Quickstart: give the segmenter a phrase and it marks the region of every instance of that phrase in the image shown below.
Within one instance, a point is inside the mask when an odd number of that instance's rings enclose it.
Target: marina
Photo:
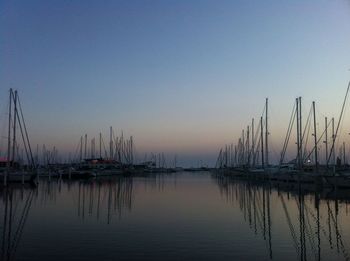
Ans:
[[[254,133],[254,118],[246,130],[242,130],[242,135],[239,139],[237,145],[230,144],[221,149],[216,162],[216,173],[226,176],[235,176],[260,180],[277,181],[290,183],[309,183],[316,184],[323,187],[344,188],[350,189],[350,168],[346,156],[345,142],[341,142],[340,153],[336,155],[336,146],[339,142],[339,131],[342,124],[345,106],[347,101],[350,88],[350,81],[347,86],[346,92],[342,106],[340,115],[335,129],[335,121],[332,117],[331,126],[331,138],[330,142],[327,135],[330,124],[327,123],[327,117],[325,117],[325,129],[321,135],[317,136],[317,123],[315,111],[315,102],[313,102],[304,127],[302,120],[302,98],[298,97],[295,102],[285,139],[280,154],[280,158],[277,164],[272,164],[269,160],[269,139],[270,131],[268,128],[268,99],[267,97],[264,109],[257,129]],[[286,151],[290,142],[293,127],[296,127],[296,156],[289,161],[285,162]],[[322,165],[319,158],[320,151],[318,147],[321,143],[325,144],[325,161]],[[310,136],[313,140],[313,145],[308,144]]]
[[[128,261],[228,261],[350,260],[350,0],[268,1],[210,0],[141,1],[129,0],[81,1],[5,0],[0,3],[0,261],[110,261],[115,260]]]

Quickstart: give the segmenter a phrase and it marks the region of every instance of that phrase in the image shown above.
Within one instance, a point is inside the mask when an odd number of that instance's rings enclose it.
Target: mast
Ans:
[[[16,148],[16,131],[17,113],[17,90],[15,90],[14,93],[13,101],[14,105],[14,112],[13,133],[13,140],[12,145],[13,149],[12,150],[12,162],[16,161],[15,160]]]
[[[121,157],[120,161],[122,162],[123,158],[123,155],[125,159],[125,144],[124,140],[123,131],[122,131],[120,139],[120,148],[119,148],[121,152]]]
[[[300,168],[300,139],[299,130],[300,130],[299,126],[300,122],[299,121],[299,100],[300,99],[296,98],[296,110],[297,126],[297,165],[299,170]]]
[[[93,141],[94,143],[94,139],[91,139],[90,144],[91,149],[90,147],[90,152],[91,156],[90,154],[91,159],[92,159],[94,155],[92,154],[94,154],[93,151],[94,147],[93,149],[94,146]]]
[[[82,162],[83,154],[83,136],[81,136],[80,143],[80,164]]]
[[[252,120],[252,125],[251,130],[252,136],[251,134],[252,138],[252,148],[251,150],[252,160],[253,158],[252,162],[252,166],[253,168],[255,164],[253,163],[255,163],[254,160],[255,143],[254,138],[254,117]]]
[[[299,153],[300,159],[299,164],[300,162],[300,168],[302,168],[303,164],[303,157],[302,159],[303,152],[302,154],[303,139],[302,122],[302,106],[301,97],[299,97],[299,137]]]
[[[242,133],[242,160],[241,164],[244,165],[245,163],[245,133],[243,128]]]
[[[335,167],[336,163],[334,150],[335,138],[335,134],[334,129],[335,131],[334,124],[334,118],[332,118],[332,144],[331,153],[330,151],[331,155],[333,151],[333,170],[335,173]]]
[[[101,152],[102,144],[102,135],[100,131],[99,136],[99,157],[101,160],[102,157],[102,153],[101,155],[102,150]]]
[[[266,98],[266,103],[265,110],[266,108],[265,115],[265,155],[266,165],[268,168],[269,163],[269,159],[268,146],[268,98]]]
[[[28,160],[28,162],[30,162],[33,168],[34,166],[34,161],[32,152],[29,139],[27,130],[23,115],[23,114],[20,101],[18,96],[17,95],[17,100],[18,102],[21,115],[21,120],[18,121],[20,129],[21,129],[22,138],[24,143],[24,148],[25,148]],[[22,129],[21,121],[22,121],[24,129],[25,135],[25,139],[24,137]],[[17,117],[19,118],[18,111],[17,113]],[[28,145],[28,149],[27,151],[27,147]],[[26,142],[25,140],[26,138]]]
[[[263,117],[261,117],[260,120],[261,137],[261,158],[262,168],[264,168],[264,150],[263,135]]]
[[[160,169],[161,167],[161,155],[162,154],[158,153],[158,165]]]
[[[249,126],[247,126],[247,140],[246,138],[247,146],[247,165],[249,168],[250,164],[250,139],[249,134],[250,134],[249,130]]]
[[[8,185],[7,184],[7,181],[10,170],[10,166],[11,148],[11,119],[12,101],[12,88],[10,89],[9,100],[9,110],[8,127],[8,143],[7,160],[7,171],[4,176],[4,186]]]
[[[84,159],[88,158],[87,157],[87,134],[85,134],[85,142],[84,147],[85,145],[84,150]]]
[[[229,157],[230,155],[229,160],[229,166],[232,167],[232,144],[228,145],[229,147],[229,152],[230,150]]]
[[[131,162],[129,163],[133,164],[134,162],[133,147],[133,136],[131,136],[130,139],[130,158]]]
[[[333,138],[332,146],[331,149],[330,154],[331,154],[328,159],[329,160],[332,154],[332,153],[335,154],[334,151],[335,147],[335,141],[336,137],[338,134],[338,132],[342,118],[346,102],[350,87],[350,80],[348,84],[348,85],[344,99],[340,115],[336,130],[335,135]],[[335,162],[335,155],[334,156],[333,154],[334,160]]]
[[[328,126],[327,117],[325,117],[325,143],[326,159],[326,165],[328,169],[328,159],[327,161],[328,157]]]
[[[113,148],[112,133],[112,126],[110,126],[110,159],[114,158],[113,157]]]
[[[228,165],[228,149],[226,144],[225,146],[225,167],[229,166]]]
[[[344,167],[346,164],[345,160],[346,162],[346,157],[345,152],[346,154],[345,146],[345,142],[343,142],[343,163]]]
[[[235,144],[234,149],[234,167],[237,167],[238,163],[237,162],[237,147]]]
[[[316,171],[318,171],[318,154],[317,141],[316,124],[316,119],[315,108],[315,104],[314,100],[312,104],[313,108],[313,112],[314,124],[314,141],[315,159],[315,163]]]

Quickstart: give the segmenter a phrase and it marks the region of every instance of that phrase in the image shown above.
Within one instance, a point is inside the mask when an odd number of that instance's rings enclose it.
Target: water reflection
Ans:
[[[346,190],[320,190],[314,186],[299,184],[291,184],[265,183],[257,182],[253,180],[241,180],[230,177],[213,176],[219,187],[222,197],[228,202],[235,206],[239,206],[245,220],[256,235],[266,242],[266,249],[270,259],[274,259],[274,252],[276,248],[273,243],[280,245],[279,240],[287,236],[292,243],[298,260],[320,260],[322,259],[331,260],[339,258],[349,260],[349,246],[345,241],[344,235],[346,235],[345,229],[349,221],[348,207],[350,200],[350,192]],[[284,227],[288,228],[284,233]],[[277,237],[275,240],[273,236]]]
[[[24,227],[25,226],[35,193],[35,190],[29,187],[20,186],[19,189],[13,188],[12,187],[6,188],[2,188],[0,191],[0,196],[2,203],[0,206],[1,213],[3,213],[2,218],[2,224],[1,229],[2,233],[1,242],[1,260],[15,260],[15,254],[22,236]]]
[[[41,179],[38,188],[21,187],[0,190],[0,198],[1,260],[48,260],[133,260],[137,259],[158,260],[282,260],[349,260],[349,250],[350,232],[348,207],[350,199],[348,190],[320,190],[316,186],[278,183],[262,183],[251,180],[239,180],[228,177],[212,176],[208,173],[193,174],[184,172],[170,175],[156,175],[144,177],[120,177],[77,181]]]
[[[76,210],[76,214],[81,220],[85,220],[87,218],[95,218],[99,220],[103,218],[109,224],[112,216],[117,216],[121,218],[124,211],[131,211],[133,202],[133,178],[129,177],[117,177],[115,178],[97,179],[76,181],[62,180],[50,181],[46,180],[42,181],[39,187],[38,199],[42,205],[55,203],[58,197],[68,196],[73,199]]]
[[[86,182],[79,182],[78,187],[78,194],[77,215],[84,220],[88,214],[89,217],[95,216],[98,221],[105,212],[107,224],[111,223],[111,216],[115,215],[121,218],[123,211],[131,211],[133,200],[133,178],[122,177],[117,179],[97,180]]]

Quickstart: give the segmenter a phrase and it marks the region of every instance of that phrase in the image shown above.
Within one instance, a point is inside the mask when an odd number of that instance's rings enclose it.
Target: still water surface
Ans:
[[[122,177],[85,181],[73,181],[41,180],[38,189],[23,188],[13,189],[7,191],[1,190],[0,214],[1,234],[1,260],[206,260],[349,260],[350,242],[350,215],[349,210],[350,191],[345,190],[331,191],[318,191],[311,185],[300,187],[296,185],[258,183],[251,181],[218,177],[207,172],[193,173],[184,172],[170,175],[156,175],[149,177]]]

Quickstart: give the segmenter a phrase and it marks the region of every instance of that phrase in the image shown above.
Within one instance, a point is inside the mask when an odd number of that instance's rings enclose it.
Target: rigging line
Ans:
[[[332,210],[332,209],[329,208],[331,219],[332,217],[333,225],[334,229],[336,233],[336,237],[340,242],[340,243],[344,257],[347,258],[349,257],[349,253],[348,255],[347,251],[344,246],[343,240],[340,233],[339,228],[339,224],[337,224],[337,221]]]
[[[309,137],[309,134],[311,126],[311,119],[312,107],[311,105],[310,109],[305,126],[302,136],[301,140],[301,144],[302,144],[306,135],[306,141],[304,142],[304,146],[303,150],[301,154],[302,159],[303,163],[305,159],[304,157],[306,153],[306,150]]]
[[[310,218],[308,214],[307,210],[305,207],[306,217],[306,222],[305,231],[308,237],[309,243],[312,251],[315,257],[316,260],[317,256],[317,253],[315,245],[315,241],[313,237],[312,236],[314,233],[312,227],[311,228]]]
[[[300,249],[297,238],[295,230],[291,219],[288,212],[287,207],[282,194],[280,196],[283,208],[285,214],[287,219],[287,223],[289,227],[290,232],[292,237],[295,250],[297,252],[298,258],[299,260],[300,254]]]
[[[17,96],[17,99],[19,104],[20,112],[24,128],[26,136],[26,139],[28,144],[27,144],[29,149],[31,161],[31,163],[33,167],[35,166],[33,157],[32,152],[32,150],[30,144],[27,130],[24,118],[21,104],[19,96]],[[17,113],[18,115],[18,112]]]
[[[255,156],[256,152],[254,151],[253,150],[253,145],[256,146],[257,140],[261,138],[260,136],[262,135],[258,135],[260,131],[261,127],[260,126],[261,122],[260,120],[256,129],[254,139],[252,144],[251,147],[249,154],[249,156],[250,158],[252,153],[253,155],[252,154],[253,160],[253,166],[255,161]]]
[[[280,166],[283,163],[286,151],[287,148],[289,143],[291,132],[292,129],[294,124],[296,113],[296,103],[294,103],[291,116],[287,130],[286,136],[284,142],[281,154],[280,162]]]
[[[263,213],[261,199],[261,194],[260,190],[258,190],[256,199],[257,207],[257,217],[260,224],[261,232],[262,230],[262,236],[263,234],[263,219],[262,221],[263,217]]]
[[[302,136],[302,140],[301,141],[305,140],[304,139],[305,133],[306,133],[307,125],[310,125],[311,116],[312,112],[312,106],[310,106],[310,109],[307,119],[304,129]]]
[[[305,204],[305,209],[308,214],[310,214],[310,215],[313,219],[316,223],[317,222],[317,218],[310,207],[306,205]],[[323,225],[320,225],[320,231],[321,229],[325,237],[327,237],[327,232],[325,228],[324,229]],[[321,223],[322,216],[320,216],[320,221]]]
[[[333,139],[332,146],[331,148],[329,157],[327,161],[327,166],[329,162],[332,155],[333,152],[334,154],[334,146],[335,140],[337,136],[339,127],[343,114],[344,109],[346,102],[350,87],[350,81],[349,81],[345,97],[343,103],[340,116],[337,125],[335,136]]]
[[[18,238],[17,237],[16,243],[14,247],[13,256],[12,256],[13,258],[16,252],[16,248],[17,250],[18,245],[23,233],[23,229],[28,218],[29,211],[31,207],[32,201],[34,196],[34,192],[32,190],[31,195],[29,205],[28,205],[24,215],[24,219],[22,223]]]
[[[322,139],[324,134],[325,134],[326,130],[325,129],[319,138],[316,143],[316,145],[318,145]],[[311,150],[306,158],[309,158],[311,156],[315,149],[315,146],[313,146],[312,150]],[[326,128],[329,129],[327,128],[331,125],[331,121],[328,122],[330,123],[328,123]]]
[[[25,141],[25,138],[23,132],[22,125],[20,120],[18,120],[18,124],[20,128],[22,138],[23,142],[23,144],[26,154],[28,162],[29,165],[31,162],[28,151],[27,145]],[[18,115],[18,112],[17,113]]]
[[[343,119],[346,119],[348,109],[349,105],[348,103],[345,103],[345,105]],[[343,127],[345,123],[345,121],[342,121],[340,125],[339,135],[338,135],[340,138],[344,129]],[[345,135],[347,135],[346,132]],[[339,144],[339,139],[338,142]],[[338,144],[337,145],[338,147]]]
[[[18,227],[14,235],[13,241],[11,246],[11,250],[12,250],[15,244],[17,236],[18,236],[22,222],[23,222],[25,211],[29,202],[30,198],[30,196],[28,196],[27,200],[26,200],[24,208],[23,206],[22,216],[21,214],[19,222]],[[30,193],[32,193],[31,191]]]
[[[302,155],[302,158],[303,162],[304,162],[306,158],[305,157],[305,156],[307,152],[306,152],[309,139],[309,135],[311,127],[310,121],[307,126],[308,126],[308,128],[306,136],[306,141],[304,143],[304,147]]]

